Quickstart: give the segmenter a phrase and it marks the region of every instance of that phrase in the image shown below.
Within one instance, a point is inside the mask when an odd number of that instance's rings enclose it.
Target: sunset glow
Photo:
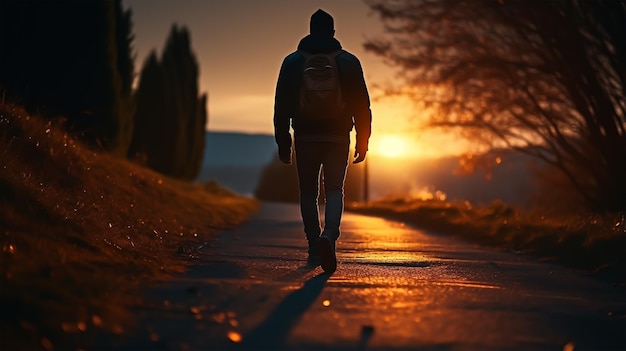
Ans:
[[[415,148],[407,137],[401,135],[389,134],[387,135],[383,135],[372,140],[371,150],[374,154],[389,158],[408,158],[412,156]]]
[[[435,129],[427,127],[429,116],[428,112],[416,107],[409,97],[401,97],[393,96],[374,99],[371,106],[373,118],[372,125],[372,134],[369,147],[372,156],[390,161],[395,161],[405,159],[429,159],[460,155],[468,152],[473,147],[469,142],[450,130]]]

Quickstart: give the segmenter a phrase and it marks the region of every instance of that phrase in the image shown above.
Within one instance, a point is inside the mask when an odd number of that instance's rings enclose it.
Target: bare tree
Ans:
[[[468,138],[490,148],[507,147],[538,157],[561,172],[589,207],[595,210],[624,210],[626,206],[626,26],[626,5],[624,0],[471,0],[396,0],[392,1],[370,1],[369,6],[382,18],[386,31],[385,37],[368,41],[364,46],[399,68],[407,86],[394,92],[409,94],[426,110],[430,111],[429,125],[454,129]]]

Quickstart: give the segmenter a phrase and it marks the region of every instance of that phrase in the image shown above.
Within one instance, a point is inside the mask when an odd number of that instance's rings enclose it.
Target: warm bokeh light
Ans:
[[[239,343],[242,341],[242,337],[240,333],[233,331],[229,331],[227,335],[229,340],[234,343]]]

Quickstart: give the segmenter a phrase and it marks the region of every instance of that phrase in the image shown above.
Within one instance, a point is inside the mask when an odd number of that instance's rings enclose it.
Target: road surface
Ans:
[[[338,270],[332,275],[324,274],[321,269],[306,266],[306,246],[298,207],[293,205],[263,203],[259,212],[240,228],[222,234],[202,250],[199,265],[192,267],[184,276],[153,286],[146,292],[148,305],[138,310],[140,331],[120,349],[209,350],[565,350],[626,350],[626,296],[623,289],[570,270],[537,261],[527,256],[480,247],[444,236],[429,234],[394,221],[346,213],[342,223],[342,235],[337,244]]]

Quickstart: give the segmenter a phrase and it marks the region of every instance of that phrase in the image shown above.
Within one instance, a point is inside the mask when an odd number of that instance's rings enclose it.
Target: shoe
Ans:
[[[317,240],[310,240],[308,244],[308,256],[307,261],[308,265],[316,267],[317,266],[319,266],[321,261],[319,245],[319,239],[315,239]]]
[[[321,257],[318,253],[318,255],[314,255],[310,254],[309,255],[307,259],[307,263],[309,266],[316,267],[320,265],[321,263]]]
[[[329,238],[325,236],[320,236],[320,250],[321,266],[323,270],[327,273],[332,273],[336,270],[337,264],[335,252],[335,247],[334,243]]]

